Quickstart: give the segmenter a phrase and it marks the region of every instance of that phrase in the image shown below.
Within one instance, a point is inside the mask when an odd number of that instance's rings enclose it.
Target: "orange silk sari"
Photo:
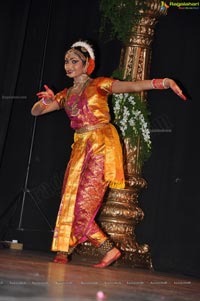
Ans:
[[[75,129],[74,142],[72,146],[72,151],[63,182],[62,197],[55,228],[52,246],[52,251],[68,251],[69,247],[73,247],[89,239],[95,246],[100,246],[107,238],[95,221],[95,217],[102,203],[104,194],[108,186],[112,188],[124,188],[124,176],[123,169],[122,152],[118,134],[114,126],[110,123],[110,117],[108,105],[108,96],[112,91],[112,84],[114,80],[110,78],[97,78],[89,82],[80,96],[74,95],[67,97],[67,88],[56,95],[56,101],[59,103],[60,107],[65,109],[71,121],[71,127]]]

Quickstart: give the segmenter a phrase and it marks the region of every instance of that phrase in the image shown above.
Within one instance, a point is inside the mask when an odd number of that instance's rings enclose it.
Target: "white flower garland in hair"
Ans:
[[[92,59],[95,60],[95,57],[94,52],[91,46],[91,44],[90,46],[87,42],[83,41],[77,41],[79,42],[75,42],[71,47],[84,47],[87,51]]]
[[[151,152],[151,142],[149,125],[147,113],[148,113],[145,107],[145,104],[141,101],[140,97],[132,93],[122,93],[118,94],[113,94],[112,97],[114,117],[114,122],[119,129],[123,138],[130,138],[131,142],[133,146],[137,144],[137,138],[140,137],[140,158],[142,162],[148,159]]]

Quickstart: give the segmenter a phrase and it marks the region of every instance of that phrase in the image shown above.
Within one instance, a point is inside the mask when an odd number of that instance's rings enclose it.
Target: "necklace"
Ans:
[[[89,78],[90,77],[86,74],[81,74],[83,75],[79,76],[79,78],[74,80],[73,87],[76,88],[76,87],[84,84]]]
[[[81,82],[82,81],[76,82],[80,85],[76,88],[74,86],[68,89],[67,94],[67,101],[65,104],[66,109],[71,113],[71,116],[77,116],[80,110],[78,107],[78,103],[80,99],[80,97],[82,93],[86,87],[91,81],[92,80],[91,78],[87,76],[86,80]]]
[[[75,79],[73,85],[69,90],[68,96],[75,94],[80,95],[81,95],[81,94],[85,87],[88,82],[89,79],[90,81],[90,77],[86,74],[82,74],[82,75],[77,78],[79,79]]]

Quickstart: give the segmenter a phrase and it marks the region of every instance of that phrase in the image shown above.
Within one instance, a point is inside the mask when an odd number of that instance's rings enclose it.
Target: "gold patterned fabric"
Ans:
[[[67,167],[63,183],[62,198],[57,218],[52,245],[52,251],[68,251],[69,247],[73,247],[89,239],[95,246],[100,246],[107,238],[95,221],[95,217],[101,205],[107,187],[124,188],[124,178],[121,146],[118,134],[114,126],[110,123],[110,117],[108,103],[108,96],[112,91],[112,84],[114,80],[110,78],[97,78],[89,82],[80,96],[76,95],[67,96],[67,88],[56,95],[56,100],[62,109],[63,107],[71,120],[71,126],[75,131],[70,160]]]

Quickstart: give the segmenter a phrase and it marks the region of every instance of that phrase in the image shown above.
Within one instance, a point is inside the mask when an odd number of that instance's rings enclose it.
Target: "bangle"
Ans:
[[[44,106],[48,106],[50,104],[46,103],[45,98],[43,98],[42,97],[41,102]]]
[[[151,85],[154,90],[155,88],[155,84],[154,86],[155,79],[152,79],[151,81]]]
[[[164,89],[168,89],[169,87],[170,86],[166,86],[165,81],[167,78],[164,78],[163,81],[163,87]]]
[[[170,88],[166,86],[165,83],[166,78],[162,79],[152,79],[151,81],[151,85],[153,89],[166,89]]]

